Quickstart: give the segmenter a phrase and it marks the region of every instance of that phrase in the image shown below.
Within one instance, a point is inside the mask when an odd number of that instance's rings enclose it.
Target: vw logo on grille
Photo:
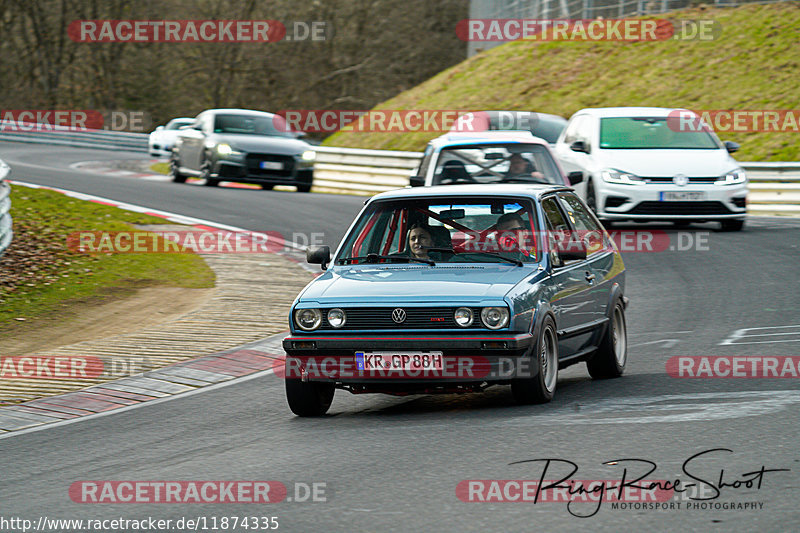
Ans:
[[[392,311],[392,318],[394,322],[399,324],[403,323],[406,319],[406,313],[404,309],[400,308],[397,308]]]
[[[689,183],[689,179],[686,175],[680,174],[676,174],[673,178],[673,183],[678,186],[682,186],[681,187],[685,186]]]

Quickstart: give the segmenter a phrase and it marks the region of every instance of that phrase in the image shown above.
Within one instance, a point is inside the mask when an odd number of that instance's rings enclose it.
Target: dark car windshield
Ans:
[[[216,114],[214,121],[214,132],[219,133],[260,135],[286,137],[294,138],[296,136],[289,132],[277,128],[272,116],[243,115],[235,114]]]
[[[529,131],[535,136],[543,139],[550,143],[555,143],[567,124],[567,120],[561,117],[521,111],[519,112],[487,112],[489,119],[489,130],[508,130]]]
[[[335,262],[340,265],[353,264],[408,262],[410,257],[450,263],[485,262],[499,263],[536,262],[540,255],[535,237],[536,217],[531,199],[494,197],[484,198],[444,197],[446,198],[389,200],[374,203],[366,209],[345,239]],[[424,248],[421,253],[413,247],[414,238],[424,232]]]
[[[437,161],[433,181],[434,185],[462,183],[501,183],[499,182],[564,184],[563,178],[548,149],[541,144],[513,143],[482,143],[442,148]]]
[[[600,130],[600,141],[599,145],[601,149],[720,149],[719,145],[710,132],[706,131],[681,131],[664,117],[615,117],[601,119]]]
[[[192,124],[193,119],[185,119],[183,120],[173,120],[168,123],[165,128],[167,130],[177,130],[183,126]]]

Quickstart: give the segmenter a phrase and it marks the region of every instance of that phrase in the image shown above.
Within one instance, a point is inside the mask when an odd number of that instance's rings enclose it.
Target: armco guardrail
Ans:
[[[148,134],[104,130],[78,129],[59,126],[12,123],[0,120],[0,140],[68,146],[98,149],[119,150],[142,152],[148,152]]]
[[[408,185],[410,173],[418,166],[422,153],[415,152],[328,147],[316,146],[317,160],[315,167],[315,187],[349,192],[353,194],[370,195]],[[749,211],[758,214],[800,214],[800,162],[741,162],[742,167],[747,171],[750,181]],[[147,152],[147,134],[94,130],[73,131],[63,127],[32,128],[26,131],[19,128],[9,128],[7,123],[0,122],[0,140],[6,140],[102,149]]]
[[[4,254],[13,237],[12,224],[12,220],[9,212],[11,207],[10,190],[10,186],[4,179],[10,170],[7,164],[0,160],[0,258]]]

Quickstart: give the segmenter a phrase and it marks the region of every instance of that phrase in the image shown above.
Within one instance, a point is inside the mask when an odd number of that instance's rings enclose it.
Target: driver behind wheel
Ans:
[[[532,251],[535,251],[535,243],[522,217],[516,213],[506,213],[498,218],[496,225],[497,236],[497,240],[500,250],[507,252],[518,252],[526,257],[530,257]]]
[[[518,153],[514,153],[509,160],[509,170],[505,173],[505,178],[520,177],[531,177],[535,179],[540,180],[544,178],[544,175],[540,172],[536,171],[534,165],[527,159]]]

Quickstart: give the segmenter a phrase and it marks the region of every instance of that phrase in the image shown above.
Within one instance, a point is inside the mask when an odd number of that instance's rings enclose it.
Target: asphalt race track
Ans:
[[[578,529],[620,531],[655,528],[733,531],[786,531],[796,529],[800,514],[796,501],[800,490],[800,381],[796,379],[681,379],[668,376],[665,363],[673,356],[795,356],[800,354],[800,219],[751,218],[743,233],[721,233],[712,224],[691,226],[680,238],[672,225],[647,227],[668,233],[671,239],[706,243],[687,250],[624,254],[628,275],[629,363],[623,379],[591,382],[583,364],[561,372],[555,401],[545,406],[516,407],[507,388],[495,387],[482,394],[398,398],[378,395],[355,396],[338,390],[329,416],[319,419],[296,419],[287,408],[281,379],[269,375],[103,417],[0,439],[0,505],[3,517],[80,519],[141,518],[171,519],[213,517],[277,516],[282,531],[570,531]],[[12,179],[73,190],[255,230],[291,233],[325,232],[324,243],[335,246],[364,200],[357,197],[195,186],[89,174],[68,168],[79,161],[143,157],[134,154],[2,143],[0,157],[12,166]],[[626,465],[629,479],[649,470],[642,461],[603,463],[631,459],[651,460],[657,467],[646,479],[693,481],[681,468],[691,457],[710,449],[721,449],[688,462],[686,471],[714,486],[735,485],[674,498],[674,509],[614,509],[611,502],[574,504],[557,503],[460,502],[455,489],[462,480],[539,480],[545,463],[524,461],[548,458],[576,463],[575,480],[619,480]],[[78,504],[70,500],[68,488],[79,480],[277,480],[287,486],[291,500],[273,504]],[[297,501],[296,484],[324,483],[326,501]],[[568,475],[567,462],[552,462],[545,480]],[[761,474],[761,484],[750,481],[761,468],[785,470]]]

